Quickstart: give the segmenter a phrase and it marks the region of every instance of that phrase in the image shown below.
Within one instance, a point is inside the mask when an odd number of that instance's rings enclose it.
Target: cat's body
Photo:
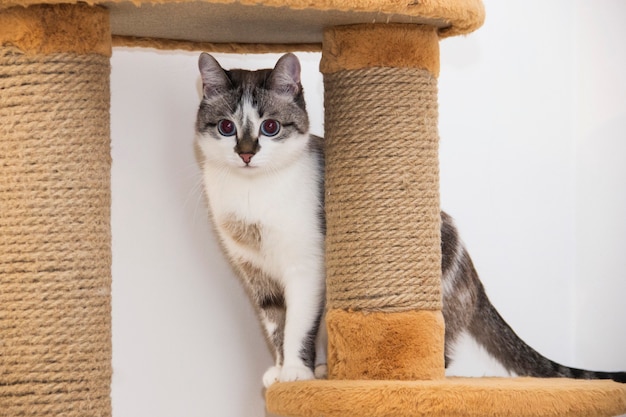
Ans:
[[[214,224],[229,259],[241,278],[256,308],[276,359],[276,365],[265,373],[264,382],[266,386],[276,380],[312,379],[317,349],[319,365],[325,363],[322,346],[314,348],[323,309],[324,291],[324,235],[321,172],[323,168],[323,155],[320,138],[311,137],[299,81],[299,62],[289,59],[282,61],[272,77],[270,70],[257,72],[233,71],[226,75],[212,57],[204,54],[201,59],[205,96],[201,105],[197,125],[199,146],[203,154],[204,183]],[[278,119],[280,126],[272,125]],[[318,343],[323,344],[323,334]]]
[[[325,361],[325,326],[319,326],[324,310],[324,277],[323,152],[321,139],[308,133],[308,120],[300,80],[300,67],[297,58],[290,54],[283,56],[272,70],[248,71],[240,70],[224,71],[210,55],[202,54],[199,62],[204,92],[197,119],[197,140],[204,159],[202,167],[211,216],[226,253],[243,282],[258,312],[268,340],[275,353],[276,365],[266,372],[263,383],[267,386],[274,382],[313,378],[316,364],[322,372]],[[463,332],[468,332],[496,359],[508,370],[517,374],[542,377],[608,378],[626,383],[626,373],[599,373],[568,368],[548,360],[524,343],[503,320],[489,301],[468,255],[460,240],[451,218],[442,212],[442,266],[443,312],[446,323],[446,365],[450,362],[452,345]]]

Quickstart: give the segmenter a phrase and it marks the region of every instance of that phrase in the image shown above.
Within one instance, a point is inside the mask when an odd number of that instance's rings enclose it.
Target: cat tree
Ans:
[[[437,110],[438,40],[442,37],[468,33],[481,26],[484,14],[480,0],[325,0],[314,2],[299,0],[114,1],[81,3],[73,0],[0,0],[0,415],[110,416],[111,340],[110,299],[110,205],[109,62],[111,44],[194,49],[225,52],[269,52],[321,49],[325,88],[327,160],[327,242],[329,361],[329,380],[274,384],[267,392],[267,409],[282,416],[368,417],[445,416],[609,416],[626,413],[626,386],[609,381],[515,378],[444,378],[444,325],[441,312]]]

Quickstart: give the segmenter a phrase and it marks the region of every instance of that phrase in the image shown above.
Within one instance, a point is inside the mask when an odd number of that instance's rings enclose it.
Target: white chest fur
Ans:
[[[320,189],[318,167],[313,155],[305,155],[297,161],[273,173],[265,172],[257,174],[254,168],[217,168],[207,164],[204,168],[204,181],[211,211],[217,230],[232,261],[237,263],[248,262],[259,268],[278,280],[283,280],[290,276],[289,271],[295,268],[310,268],[318,271],[323,255],[323,235],[319,221],[320,201]]]

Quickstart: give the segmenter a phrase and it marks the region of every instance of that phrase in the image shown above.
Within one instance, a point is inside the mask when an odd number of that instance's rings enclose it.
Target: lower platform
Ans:
[[[267,411],[285,417],[394,417],[441,416],[452,417],[497,416],[526,417],[551,416],[556,417],[583,416],[596,417],[626,415],[626,385],[608,380],[577,380],[561,378],[542,379],[538,378],[457,378],[453,377],[434,381],[379,381],[317,380],[275,384],[266,391]]]

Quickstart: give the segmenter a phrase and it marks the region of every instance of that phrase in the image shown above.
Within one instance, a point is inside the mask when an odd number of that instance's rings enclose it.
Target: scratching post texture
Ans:
[[[111,344],[110,293],[111,276],[110,217],[109,51],[108,16],[103,9],[84,6],[50,6],[0,11],[0,21],[13,23],[0,31],[0,171],[0,416],[110,416]],[[55,46],[53,39],[73,39],[77,42],[59,41]]]
[[[434,28],[398,25],[360,25],[332,29],[326,32],[322,68],[325,84],[326,196],[327,239],[326,251],[329,346],[329,377],[336,379],[440,379],[444,375],[440,277],[441,269],[438,169],[437,99],[438,38]],[[383,45],[393,38],[393,49]]]
[[[325,75],[327,169],[327,237],[328,307],[333,308],[392,312],[416,309],[441,309],[440,282],[440,241],[439,228],[437,146],[437,92],[436,79],[424,69],[369,68],[361,70],[348,70]]]

